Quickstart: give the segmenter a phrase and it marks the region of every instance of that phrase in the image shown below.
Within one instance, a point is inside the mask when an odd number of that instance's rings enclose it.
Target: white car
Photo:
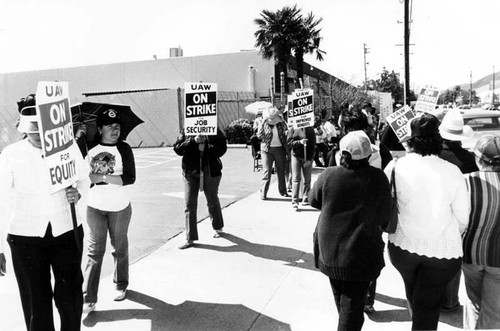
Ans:
[[[474,132],[474,134],[472,138],[463,141],[462,146],[467,149],[472,151],[478,139],[483,136],[488,134],[492,134],[500,136],[500,111],[488,110],[466,110],[461,112],[464,120],[464,125],[470,126]]]

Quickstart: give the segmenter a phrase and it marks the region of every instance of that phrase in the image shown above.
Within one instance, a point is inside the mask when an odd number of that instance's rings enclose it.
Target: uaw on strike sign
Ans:
[[[315,118],[314,114],[313,93],[313,89],[302,89],[300,90],[295,90],[292,94],[288,96],[288,105],[289,103],[288,116],[289,124],[291,124],[294,129],[304,128],[306,127],[313,126]]]
[[[415,117],[415,113],[413,112],[411,108],[406,105],[404,107],[398,110],[386,117],[386,120],[395,133],[400,142],[404,142],[408,140],[411,134],[410,129],[409,122]]]
[[[415,105],[415,111],[418,112],[424,112],[433,113],[433,112],[438,101],[439,96],[440,92],[438,89],[430,88],[422,88]]]
[[[76,153],[80,151],[72,145],[74,144],[73,133],[73,127],[69,103],[68,82],[39,82],[36,94],[36,104],[38,120],[42,143],[42,150],[50,181],[52,193],[68,187],[78,180],[78,175],[76,169]]]
[[[185,108],[184,127],[186,135],[217,135],[217,84],[213,83],[185,83]]]

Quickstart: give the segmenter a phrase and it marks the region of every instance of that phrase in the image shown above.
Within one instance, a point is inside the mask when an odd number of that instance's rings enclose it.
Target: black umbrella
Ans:
[[[108,109],[113,109],[119,114],[121,127],[121,133],[120,138],[125,140],[128,135],[135,127],[145,122],[137,116],[132,110],[130,106],[122,105],[98,103],[94,102],[85,102],[77,104],[71,106],[71,111],[73,123],[75,131],[83,122],[87,127],[86,141],[92,141],[97,130],[96,120],[97,118],[97,114]]]

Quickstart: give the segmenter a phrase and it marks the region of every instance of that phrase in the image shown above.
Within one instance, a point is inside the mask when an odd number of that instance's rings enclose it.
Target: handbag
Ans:
[[[395,232],[397,228],[397,225],[399,217],[399,213],[397,195],[395,177],[396,160],[395,159],[393,170],[392,168],[391,177],[391,188],[392,192],[391,203],[391,210],[389,219],[386,225],[383,229],[383,231],[390,234]]]

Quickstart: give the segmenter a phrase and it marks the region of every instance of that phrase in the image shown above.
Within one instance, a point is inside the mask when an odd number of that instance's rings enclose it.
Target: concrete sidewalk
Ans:
[[[327,277],[314,268],[312,250],[312,235],[319,212],[310,207],[304,207],[298,212],[293,210],[289,199],[278,197],[277,184],[273,183],[270,188],[268,201],[261,201],[258,192],[224,209],[225,233],[222,238],[213,238],[213,233],[209,219],[198,224],[200,239],[194,247],[184,250],[176,248],[184,242],[184,232],[172,239],[159,249],[130,267],[130,284],[127,300],[114,303],[112,277],[102,278],[96,311],[83,318],[83,330],[299,330],[336,330],[338,316]],[[403,283],[399,275],[386,256],[386,265],[378,282],[375,313],[365,316],[364,330],[411,330],[410,317],[405,307]],[[9,300],[9,306],[2,305],[2,312],[0,330],[25,330],[13,272],[6,277],[0,280],[1,301]],[[462,320],[462,308],[453,313],[441,314],[440,330],[461,330]],[[465,294],[462,285],[460,294],[461,302],[465,303]],[[11,284],[11,288],[6,289],[6,283]]]

